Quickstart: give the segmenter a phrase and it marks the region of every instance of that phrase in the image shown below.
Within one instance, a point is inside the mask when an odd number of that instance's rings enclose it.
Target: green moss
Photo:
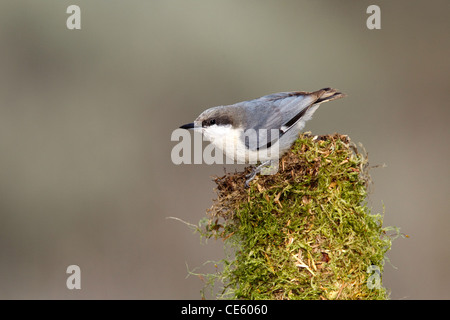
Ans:
[[[251,171],[248,167],[245,172],[229,174],[215,178],[217,197],[208,213],[208,219],[198,228],[203,236],[223,239],[230,252],[225,260],[221,261],[222,270],[206,277],[222,281],[223,287],[218,298],[253,299],[387,299],[387,292],[383,286],[368,286],[369,276],[378,276],[367,272],[370,266],[376,266],[382,274],[385,254],[391,248],[391,238],[385,235],[381,215],[371,215],[366,202],[369,180],[367,158],[361,154],[347,136],[337,134],[318,138],[305,134],[300,137],[289,153],[280,160],[279,172],[274,175],[258,175],[251,183],[249,188],[244,187],[245,175]]]

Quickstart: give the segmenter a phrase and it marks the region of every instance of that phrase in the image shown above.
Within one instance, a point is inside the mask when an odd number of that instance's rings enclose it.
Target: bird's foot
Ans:
[[[257,174],[261,172],[263,169],[267,170],[271,170],[270,166],[272,166],[272,160],[267,160],[258,166],[253,169],[251,173],[246,175],[245,177],[248,178],[245,182],[245,187],[247,188],[249,187],[249,183],[255,178]],[[275,167],[278,169],[278,166]],[[278,162],[275,163],[278,164]],[[268,173],[263,173],[266,174]]]

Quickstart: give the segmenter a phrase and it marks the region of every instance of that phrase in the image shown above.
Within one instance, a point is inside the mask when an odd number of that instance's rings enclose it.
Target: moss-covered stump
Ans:
[[[250,188],[245,188],[245,174],[250,173],[250,167],[244,172],[228,174],[215,178],[217,198],[208,212],[207,222],[202,225],[201,235],[223,239],[232,249],[232,253],[223,263],[223,271],[217,274],[224,286],[221,297],[240,299],[387,299],[386,289],[379,282],[383,270],[384,256],[391,246],[391,239],[386,235],[382,226],[382,215],[371,215],[366,202],[369,179],[367,158],[359,152],[348,136],[338,135],[315,137],[303,133],[289,152],[281,159],[278,173],[274,175],[258,175],[250,184]]]

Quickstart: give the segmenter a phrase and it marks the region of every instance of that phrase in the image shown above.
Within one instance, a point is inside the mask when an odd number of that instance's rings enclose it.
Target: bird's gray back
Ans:
[[[300,94],[293,92],[282,92],[261,97],[257,99],[237,103],[231,106],[238,109],[241,109],[239,113],[242,114],[242,120],[245,121],[246,128],[252,128],[256,130],[263,129],[279,129],[303,110],[311,105],[316,99],[308,95]]]

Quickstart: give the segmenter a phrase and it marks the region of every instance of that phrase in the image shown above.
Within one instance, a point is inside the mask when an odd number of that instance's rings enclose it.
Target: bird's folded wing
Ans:
[[[266,96],[253,100],[245,102],[240,102],[250,111],[246,121],[247,128],[253,128],[245,136],[245,144],[248,149],[257,150],[268,148],[273,144],[284,134],[288,131],[303,117],[315,100],[314,97],[307,95],[297,95],[287,92],[285,93],[279,93]]]

